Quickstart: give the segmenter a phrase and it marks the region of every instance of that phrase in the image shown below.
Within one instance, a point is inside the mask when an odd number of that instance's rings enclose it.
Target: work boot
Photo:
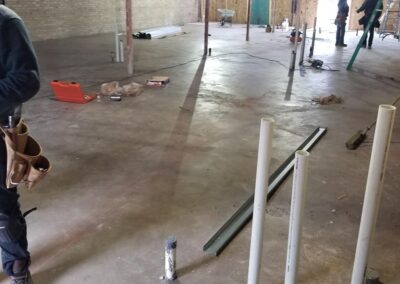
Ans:
[[[30,273],[29,270],[23,275],[19,276],[11,276],[10,280],[11,278],[10,284],[33,284],[33,281]]]

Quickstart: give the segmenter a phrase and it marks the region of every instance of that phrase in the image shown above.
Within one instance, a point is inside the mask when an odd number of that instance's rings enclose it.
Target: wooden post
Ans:
[[[208,52],[208,46],[209,22],[209,16],[210,4],[210,0],[205,0],[205,22],[204,39],[204,56],[207,56]]]
[[[247,24],[246,37],[246,41],[249,41],[250,39],[250,25],[251,11],[252,1],[250,0],[248,0],[248,4],[247,7],[248,5],[247,18]]]
[[[126,0],[126,27],[127,39],[128,67],[127,65],[128,73],[129,75],[133,75],[133,55],[134,57],[133,48],[132,27],[132,0]]]

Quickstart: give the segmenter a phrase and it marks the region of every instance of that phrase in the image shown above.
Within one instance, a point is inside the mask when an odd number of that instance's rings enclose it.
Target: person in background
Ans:
[[[345,30],[346,28],[346,22],[349,12],[349,7],[347,3],[347,0],[339,0],[338,5],[338,11],[335,23],[337,27],[336,37],[336,41],[335,46],[344,47],[348,46],[344,43]]]
[[[40,85],[38,65],[35,53],[24,24],[20,17],[10,9],[0,4],[0,125],[2,128],[9,127],[15,121],[20,120],[20,115],[21,105],[32,97],[39,91]],[[4,273],[9,276],[11,284],[33,284],[29,270],[30,260],[30,254],[28,250],[27,232],[25,219],[20,210],[19,197],[16,186],[8,189],[6,185],[7,155],[4,138],[0,135],[0,245],[2,252],[1,256]]]
[[[369,22],[371,18],[375,8],[378,0],[365,0],[362,5],[358,10],[357,8],[357,13],[364,11],[364,15],[359,21],[359,25],[363,25],[364,31],[365,32],[367,28]],[[362,47],[366,48],[367,44],[367,37],[368,39],[368,49],[371,49],[373,41],[374,35],[374,29],[380,27],[379,19],[382,14],[383,6],[382,0],[381,3],[379,7],[378,6],[378,11],[369,30],[369,38],[368,35],[367,35],[363,43]]]

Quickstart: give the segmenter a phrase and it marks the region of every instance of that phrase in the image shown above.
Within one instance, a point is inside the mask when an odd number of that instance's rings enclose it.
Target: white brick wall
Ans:
[[[24,20],[29,30],[33,40],[40,40],[105,33],[113,31],[115,18],[115,7],[118,6],[121,17],[119,20],[120,27],[124,28],[125,22],[125,0],[28,0],[7,0],[7,5],[18,13]],[[133,4],[133,26],[134,30],[169,25],[181,25],[185,23],[197,21],[198,13],[198,0],[132,0]]]

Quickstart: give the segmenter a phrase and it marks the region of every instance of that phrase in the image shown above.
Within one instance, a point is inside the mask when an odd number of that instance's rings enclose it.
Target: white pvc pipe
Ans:
[[[382,190],[391,139],[396,109],[393,105],[380,105],[378,115],[371,156],[366,188],[362,212],[360,227],[357,244],[351,284],[360,284],[364,283],[365,275],[367,268],[370,248],[380,204]]]
[[[115,37],[115,53],[116,57],[115,58],[115,62],[121,62],[120,55],[121,54],[120,51],[120,44],[118,32],[116,30]]]
[[[261,262],[263,239],[264,226],[267,191],[268,185],[269,167],[271,158],[272,142],[274,120],[270,118],[262,118],[261,120],[259,144],[256,178],[253,213],[252,230],[250,252],[248,278],[248,284],[259,284],[259,275]]]
[[[125,58],[124,57],[124,44],[123,40],[120,40],[119,42],[120,50],[119,56],[120,55],[119,59],[120,61],[118,62],[124,62]]]
[[[286,265],[285,284],[297,284],[298,264],[303,220],[305,203],[307,192],[308,170],[309,156],[309,152],[301,150],[296,152],[296,156],[294,168],[294,172],[292,192],[291,208],[290,219]]]
[[[119,8],[117,2],[114,0],[114,5],[115,19],[114,23],[115,39],[115,53],[116,59],[115,57],[116,62],[121,62],[120,49],[119,30],[118,26],[119,24]]]

